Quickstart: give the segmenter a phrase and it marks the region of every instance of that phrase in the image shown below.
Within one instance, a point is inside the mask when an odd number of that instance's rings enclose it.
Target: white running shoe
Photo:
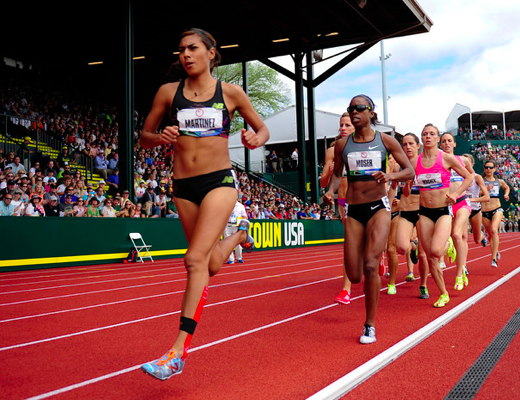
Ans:
[[[370,344],[376,342],[375,329],[376,328],[365,324],[363,330],[363,334],[360,338],[360,343],[363,344]]]

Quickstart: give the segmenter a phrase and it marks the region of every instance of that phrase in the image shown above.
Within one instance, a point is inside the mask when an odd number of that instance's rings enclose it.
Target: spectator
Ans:
[[[135,208],[133,204],[129,201],[128,201],[120,211],[116,213],[116,217],[123,218],[133,218],[135,213]]]
[[[94,161],[94,172],[99,174],[100,175],[106,180],[108,177],[112,172],[113,171],[108,168],[108,162],[105,156],[105,153],[103,149],[102,149],[98,151],[98,155],[96,157]]]
[[[48,192],[44,194],[42,203],[43,203],[44,206],[50,202],[50,198],[53,196],[56,197],[57,201],[57,203],[56,205],[58,206],[60,202],[60,196],[58,196],[56,183],[55,185],[53,182],[49,187],[49,191]]]
[[[264,211],[264,207],[262,203],[260,206],[259,204],[259,210],[256,218],[259,219],[267,219]]]
[[[30,200],[25,209],[25,216],[38,217],[45,217],[45,211],[43,207],[40,203],[41,203],[41,199],[39,195],[35,194],[34,193]]]
[[[64,176],[61,184],[59,184],[57,192],[58,196],[63,196],[66,192],[67,188],[71,186],[72,182],[72,177],[68,174]]]
[[[39,161],[36,161],[32,167],[28,169],[30,170],[29,171],[28,175],[31,180],[33,176],[36,175],[36,171],[39,170],[41,171],[40,165],[41,165]]]
[[[15,208],[13,214],[13,216],[22,216],[25,209],[25,203],[23,202],[22,197],[23,193],[21,189],[18,188],[13,191],[12,195],[13,199],[11,203]]]
[[[294,170],[296,170],[298,167],[298,150],[296,147],[291,156],[292,168]]]
[[[60,210],[58,206],[58,198],[56,195],[53,195],[49,196],[48,201],[44,206],[45,213],[47,217],[59,217],[60,215]]]
[[[69,162],[65,161],[64,164],[63,168],[58,172],[58,181],[66,175],[70,175],[72,180],[73,178],[73,176]]]
[[[64,146],[61,153],[58,156],[56,160],[57,168],[60,169],[64,169],[67,164],[70,167],[71,163],[76,161],[76,159],[72,159],[72,158],[69,153],[69,150],[67,146]]]
[[[16,207],[12,204],[13,198],[13,194],[9,193],[5,195],[0,203],[0,216],[13,216],[15,208]]]
[[[108,197],[105,201],[105,203],[101,211],[101,213],[102,217],[109,218],[114,218],[116,217],[115,210],[113,207],[113,200],[109,198]]]
[[[121,200],[121,208],[123,209],[127,203],[133,204],[129,198],[130,192],[129,194],[129,190],[124,190],[123,193],[123,198]]]
[[[57,171],[53,160],[49,160],[45,173],[48,177],[50,172],[51,173],[53,174],[50,176],[54,176],[57,180],[58,173]]]
[[[74,212],[76,217],[82,217],[86,216],[86,209],[84,205],[85,203],[84,199],[82,197],[78,197],[78,198],[75,205],[74,206]]]
[[[155,205],[159,210],[159,216],[163,218],[166,217],[166,210],[167,206],[166,191],[162,189],[157,197],[156,203]]]
[[[72,193],[68,193],[64,195],[64,201],[60,203],[59,208],[59,216],[62,217],[73,217],[75,216],[74,212],[73,195]]]
[[[147,188],[146,187],[146,183],[144,180],[140,180],[139,182],[139,186],[135,188],[135,202],[138,203],[140,202],[142,197],[146,192]]]
[[[14,158],[14,161],[10,164],[9,165],[12,169],[13,174],[16,176],[19,170],[23,170],[25,174],[25,169],[24,165],[19,161],[21,161],[19,156],[16,155]]]
[[[167,203],[166,212],[166,218],[179,218],[178,212],[175,205],[173,196]]]
[[[103,188],[101,185],[96,189],[94,197],[95,198],[98,200],[98,208],[99,208],[101,212],[102,210],[103,209],[106,197],[103,190]]]
[[[158,196],[161,192],[163,192],[164,190],[165,194],[167,190],[168,192],[168,186],[166,185],[166,181],[162,179],[163,180],[160,180],[158,185],[155,188],[155,192]]]
[[[121,198],[118,192],[116,194],[113,198],[113,205],[112,205],[116,213],[116,214],[122,210],[121,202]]]
[[[90,200],[89,205],[87,208],[86,216],[89,217],[101,217],[100,212],[98,207],[99,203],[98,199],[96,197],[92,197]]]
[[[86,190],[84,194],[83,199],[85,200],[85,204],[89,204],[90,203],[90,199],[95,196],[95,191],[93,188],[93,184],[90,182],[88,182],[86,186]]]
[[[113,196],[114,196],[119,189],[119,170],[117,167],[113,169],[111,174],[108,178],[106,182],[106,183],[109,187],[107,193],[108,195]]]
[[[142,202],[141,204],[140,202],[135,204],[135,211],[133,217],[136,218],[143,218],[147,217],[143,214],[142,206]]]
[[[158,218],[160,210],[156,206],[157,200],[157,196],[154,191],[154,187],[152,183],[149,183],[145,192],[141,199],[142,208],[144,211],[147,217]]]
[[[13,192],[16,188],[16,184],[14,180],[13,179],[9,179],[6,183],[6,187],[4,189],[0,190],[0,198],[2,198],[6,195],[8,194],[12,194]]]
[[[119,160],[119,156],[117,152],[113,152],[109,160],[108,168],[112,170],[114,170],[120,166],[118,164]]]

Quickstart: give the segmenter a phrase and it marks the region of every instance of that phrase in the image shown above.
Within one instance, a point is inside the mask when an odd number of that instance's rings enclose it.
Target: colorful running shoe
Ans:
[[[237,263],[244,263],[243,259],[236,260],[239,262]]]
[[[383,252],[380,259],[379,264],[379,275],[382,276],[384,275],[385,271],[385,263],[384,265],[385,257],[384,252]]]
[[[463,289],[464,287],[463,279],[462,276],[456,276],[456,281],[454,287],[454,289],[459,291]]]
[[[415,280],[415,276],[414,276],[413,272],[409,272],[406,277],[404,281],[411,282]]]
[[[457,253],[451,237],[451,235],[448,240],[449,244],[449,247],[447,251],[447,254],[451,263],[454,263],[456,259],[457,255]]]
[[[497,264],[496,260],[493,259],[491,265],[491,267],[496,268],[498,268],[498,264]]]
[[[483,238],[481,242],[482,246],[485,247],[487,246],[487,239],[483,234]]]
[[[501,259],[501,255],[499,251],[497,251],[497,255],[496,259],[499,260]]]
[[[427,287],[423,286],[421,286],[419,287],[420,291],[420,299],[429,299],[429,293]]]
[[[416,247],[415,249],[410,251],[410,259],[411,261],[414,265],[418,263],[418,242],[419,241],[415,240],[412,242],[414,243]]]
[[[350,299],[350,294],[347,289],[343,289],[339,294],[339,295],[334,298],[334,300],[336,303],[345,304],[345,305],[350,304],[351,298]]]
[[[467,287],[469,285],[469,281],[467,277],[466,267],[464,273],[463,271],[462,279],[465,287]]]
[[[255,247],[255,243],[253,238],[249,234],[250,221],[248,220],[242,219],[239,224],[238,229],[238,230],[242,230],[247,232],[247,236],[246,240],[242,243],[241,244],[242,248],[247,252],[245,253],[251,253]]]
[[[160,380],[166,380],[175,375],[181,374],[184,367],[185,361],[172,350],[174,349],[170,349],[170,351],[164,355],[159,359],[143,365],[141,366],[141,370],[146,373]]]
[[[395,295],[396,293],[396,286],[391,284],[386,285],[388,286],[387,294],[390,295]]]
[[[231,260],[229,260],[225,263],[229,264],[233,264],[235,262]]]
[[[434,307],[438,308],[442,308],[443,307],[447,304],[449,303],[450,299],[448,294],[441,294],[441,295],[437,301],[437,302],[434,303]]]
[[[370,344],[376,342],[375,329],[375,327],[368,325],[365,324],[363,330],[363,334],[360,338],[360,343],[363,344]]]

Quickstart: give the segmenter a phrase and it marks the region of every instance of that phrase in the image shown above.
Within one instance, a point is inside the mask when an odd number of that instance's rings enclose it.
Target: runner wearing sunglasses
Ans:
[[[359,340],[363,345],[376,342],[375,329],[375,319],[381,284],[379,273],[379,261],[387,243],[391,222],[389,201],[387,196],[386,185],[389,181],[406,181],[413,178],[414,171],[398,142],[391,136],[382,134],[374,129],[377,119],[374,103],[368,96],[358,95],[352,99],[347,110],[355,129],[354,133],[338,141],[334,148],[334,169],[329,188],[324,198],[327,202],[332,203],[342,178],[344,166],[348,180],[346,216],[344,226],[344,263],[349,280],[353,283],[360,283],[364,277],[364,285],[366,316],[363,333]],[[392,154],[395,160],[402,168],[399,172],[386,173],[388,154]]]

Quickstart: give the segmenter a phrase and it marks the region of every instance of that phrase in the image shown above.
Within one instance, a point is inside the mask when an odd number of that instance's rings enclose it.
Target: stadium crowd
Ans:
[[[2,119],[10,124],[8,131],[25,140],[18,150],[4,154],[0,146],[0,215],[35,216],[165,218],[178,218],[172,193],[173,163],[174,156],[173,148],[164,146],[152,149],[142,149],[137,143],[134,148],[134,198],[130,199],[128,190],[120,190],[118,172],[119,163],[117,111],[115,107],[100,103],[81,103],[55,91],[21,88],[6,89],[0,88],[0,113],[9,117]],[[237,172],[239,187],[239,201],[243,203],[250,219],[337,219],[338,215],[327,205],[305,204],[302,200],[267,183],[250,177],[245,173]],[[489,143],[474,146],[473,151],[479,160],[495,159],[500,167],[498,174],[510,184],[517,199],[520,195],[520,154],[518,145],[493,146]],[[30,162],[31,154],[30,145],[34,142],[36,128],[43,133],[53,147],[61,150],[59,156],[50,160],[44,167],[38,160]],[[462,137],[478,139],[493,139],[505,136],[499,130],[488,127],[478,127],[473,134],[461,129]],[[103,178],[93,186],[73,166],[78,162],[83,162],[88,170],[92,169]],[[144,119],[135,111],[134,116],[134,134],[136,139]],[[520,132],[509,130],[504,138],[520,138]],[[282,171],[281,165],[273,166],[273,151],[270,156],[270,168]]]
[[[0,113],[9,116],[6,120],[10,125],[7,130],[15,136],[25,138],[24,143],[18,150],[4,154],[0,147],[0,215],[31,216],[172,218],[178,217],[172,194],[173,160],[174,155],[172,148],[141,149],[137,143],[134,148],[134,198],[130,200],[128,190],[119,191],[118,168],[118,134],[117,113],[115,108],[104,105],[81,104],[70,100],[65,96],[55,92],[0,89]],[[321,207],[317,204],[305,204],[299,199],[263,182],[256,182],[243,173],[239,175],[239,199],[246,207],[251,219],[326,219],[337,218],[328,206]],[[54,147],[62,149],[60,155],[44,166],[38,161],[30,162],[30,144],[34,142],[36,128],[44,133]],[[90,184],[80,172],[74,170],[74,163],[82,160],[86,163],[87,170],[91,168],[103,178],[95,185]],[[135,112],[134,125],[136,139],[143,119]]]

